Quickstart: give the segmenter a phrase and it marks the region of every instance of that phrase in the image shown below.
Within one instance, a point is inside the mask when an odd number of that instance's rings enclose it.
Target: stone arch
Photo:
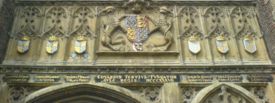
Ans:
[[[190,103],[208,103],[206,102],[205,102],[207,98],[211,97],[211,94],[215,93],[215,91],[224,87],[234,92],[239,96],[243,98],[249,102],[247,103],[260,103],[260,102],[254,95],[244,88],[240,86],[236,85],[232,83],[215,83],[205,88],[198,92],[198,94],[194,97],[192,102]]]
[[[25,99],[24,103],[57,103],[55,102],[62,103],[148,103],[143,99],[138,96],[138,95],[133,93],[127,89],[120,87],[103,83],[97,83],[93,84],[64,84],[47,87],[37,91],[31,94]]]

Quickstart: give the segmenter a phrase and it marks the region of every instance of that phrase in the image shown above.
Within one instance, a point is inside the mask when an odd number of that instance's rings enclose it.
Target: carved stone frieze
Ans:
[[[81,84],[77,86],[89,89],[88,93],[94,95],[96,90],[103,89],[105,97],[112,93],[130,100],[134,99],[148,101],[143,103],[263,103],[271,103],[271,99],[267,96],[268,88],[265,86],[274,81],[272,75],[274,71],[269,58],[274,59],[274,55],[267,55],[272,53],[273,27],[274,20],[269,12],[273,10],[265,0],[255,1],[209,1],[153,0],[88,0],[84,1],[68,0],[49,1],[45,0],[17,0],[13,26],[10,35],[9,43],[4,62],[0,67],[0,84],[7,83],[10,98],[9,102],[20,103],[24,101],[27,96],[40,89],[46,87],[52,88],[51,85],[61,84],[59,88],[66,85]],[[76,85],[70,93],[79,93]],[[83,89],[81,93],[87,92]],[[65,98],[65,102],[70,100]]]
[[[82,6],[19,6],[18,8],[37,8],[32,11],[34,16],[30,17],[26,20],[16,16],[17,20],[32,26],[23,26],[30,28],[20,30],[18,25],[14,25],[14,32],[19,34],[23,30],[28,31],[32,34],[39,34],[38,40],[28,35],[21,37],[18,49],[23,53],[9,52],[6,58],[5,64],[11,64],[18,61],[18,64],[26,64],[30,63],[42,65],[47,64],[63,65],[67,64],[71,65],[75,64],[96,65],[111,65],[114,63],[120,65],[162,64],[167,65],[199,65],[208,64],[212,65],[229,64],[235,64],[240,65],[244,63],[270,64],[262,37],[256,16],[255,6],[199,6],[174,6],[168,5],[154,6],[152,1],[128,1],[121,7],[114,5]],[[15,51],[13,48],[19,43],[10,43],[9,51]],[[28,61],[21,61],[26,57]],[[22,9],[17,12],[22,14]],[[26,21],[35,23],[25,23]],[[31,50],[36,47],[36,51]],[[245,35],[240,37],[236,35]],[[144,57],[149,58],[151,59],[144,59]]]

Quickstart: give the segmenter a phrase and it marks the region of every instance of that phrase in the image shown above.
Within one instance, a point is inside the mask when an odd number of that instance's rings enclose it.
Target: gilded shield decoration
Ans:
[[[222,34],[221,36],[217,36],[216,39],[216,46],[218,51],[223,54],[227,53],[229,50],[229,48],[228,43],[226,39]]]
[[[192,37],[189,37],[188,44],[189,51],[194,54],[198,54],[201,50],[200,40],[199,42],[198,37],[194,36],[190,36]]]
[[[86,41],[84,36],[78,36],[76,41],[75,42],[74,46],[75,44],[74,48],[75,52],[79,54],[81,54],[85,52],[87,48],[87,41]]]
[[[29,50],[30,44],[30,38],[28,36],[24,36],[20,38],[21,39],[17,41],[17,51],[20,53],[25,53]]]
[[[135,15],[131,15],[133,16],[127,16],[126,19],[125,26],[126,24],[127,32],[127,37],[130,42],[135,43],[141,43],[147,39],[148,37],[149,29],[148,22],[148,18],[145,16]]]
[[[46,48],[46,52],[49,54],[53,54],[57,52],[59,43],[58,40],[59,39],[55,36],[50,36],[47,42]]]
[[[253,37],[248,35],[249,36],[245,36],[243,40],[243,44],[246,51],[250,53],[255,53],[257,50],[256,44],[254,38]]]

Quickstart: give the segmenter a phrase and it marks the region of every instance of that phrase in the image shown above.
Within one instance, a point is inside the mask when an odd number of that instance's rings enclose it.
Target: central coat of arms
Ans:
[[[29,50],[30,42],[30,38],[28,36],[24,36],[20,38],[21,39],[17,41],[17,51],[20,53],[25,53]]]
[[[229,50],[228,42],[227,42],[226,38],[222,35],[218,36],[216,38],[216,45],[219,52],[223,54],[227,53]]]
[[[47,42],[46,51],[48,54],[55,54],[53,53],[57,52],[59,43],[58,40],[59,39],[55,36],[50,36]]]
[[[137,46],[142,46],[142,44],[148,37],[149,31],[148,18],[146,16],[134,15],[130,15],[132,16],[127,16],[126,19],[125,23],[127,30],[127,37],[129,41],[133,43],[134,48],[138,49],[142,49],[140,48],[135,47]]]
[[[81,54],[85,52],[87,47],[87,39],[86,41],[84,36],[78,36],[76,41],[75,42],[74,46],[75,44],[74,48],[75,52],[79,54]]]

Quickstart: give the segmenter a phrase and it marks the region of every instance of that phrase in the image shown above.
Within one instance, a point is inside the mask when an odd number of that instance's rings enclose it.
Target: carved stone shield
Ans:
[[[85,52],[87,48],[86,49],[87,45],[87,41],[83,38],[85,37],[78,37],[78,38],[75,42],[75,44],[74,49],[76,53],[81,54]]]
[[[223,54],[227,53],[229,50],[228,42],[227,41],[224,36],[217,36],[216,39],[216,46],[218,51]]]
[[[191,53],[196,54],[198,54],[201,50],[200,42],[197,37],[193,36],[191,36],[188,41],[188,47]]]
[[[25,53],[29,50],[30,44],[30,38],[28,36],[24,36],[19,40],[17,42],[17,51],[20,53]]]
[[[255,53],[257,50],[256,44],[254,38],[250,37],[245,37],[243,40],[243,44],[246,51],[250,53]]]
[[[147,39],[148,38],[149,28],[148,24],[148,20],[146,16],[134,15],[130,16],[127,16],[126,19],[125,26],[126,24],[127,32],[127,37],[130,42],[135,43],[141,43]]]
[[[57,37],[55,36],[51,36],[47,42],[46,48],[46,52],[50,54],[53,54],[57,52],[59,43]]]

